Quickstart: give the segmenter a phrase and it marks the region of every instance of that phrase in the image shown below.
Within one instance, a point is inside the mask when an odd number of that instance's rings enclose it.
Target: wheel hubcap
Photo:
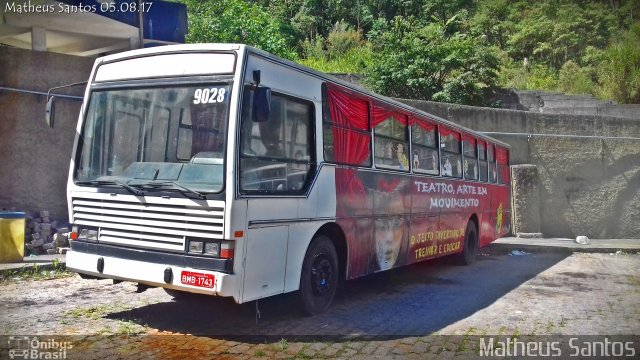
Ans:
[[[331,288],[333,283],[333,279],[334,275],[333,270],[331,263],[325,255],[321,254],[314,259],[311,270],[312,283],[313,287],[312,289],[315,295],[325,295],[329,292]]]

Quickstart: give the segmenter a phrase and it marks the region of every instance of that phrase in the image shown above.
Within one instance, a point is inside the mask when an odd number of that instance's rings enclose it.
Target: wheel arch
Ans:
[[[324,235],[328,237],[332,242],[336,250],[338,257],[338,262],[340,278],[342,280],[346,279],[346,273],[348,254],[348,248],[345,235],[342,229],[339,225],[334,222],[329,222],[320,227],[314,236],[314,238],[320,235]]]
[[[331,221],[315,225],[298,234],[299,238],[289,244],[287,259],[287,271],[285,277],[285,288],[284,292],[289,292],[299,290],[303,261],[313,242],[318,236],[323,235],[329,238],[335,247],[338,258],[339,274],[341,281],[345,279],[348,255],[348,250],[346,241],[346,237],[342,229],[337,223]]]

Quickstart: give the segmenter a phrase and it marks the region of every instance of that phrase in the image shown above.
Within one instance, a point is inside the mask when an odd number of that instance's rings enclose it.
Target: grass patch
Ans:
[[[139,334],[145,332],[146,330],[144,326],[136,324],[132,320],[128,320],[126,321],[122,321],[119,326],[117,330],[116,335],[129,335],[127,336]]]
[[[108,305],[99,305],[82,308],[76,308],[69,310],[65,311],[60,319],[61,323],[66,324],[72,323],[82,319],[92,320],[96,320],[104,317],[108,314],[114,312],[126,310],[129,308],[122,304],[110,304]]]
[[[68,270],[65,264],[60,262],[58,259],[54,259],[51,266],[44,267],[37,264],[30,266],[26,265],[18,269],[7,270],[0,275],[0,282],[5,282],[25,280],[45,280],[68,277],[73,276],[75,273]]]
[[[286,339],[282,338],[281,340],[276,343],[273,343],[269,344],[269,350],[274,352],[278,352],[283,351],[288,347],[288,342]]]
[[[561,327],[567,326],[566,325],[569,319],[565,318],[562,316],[561,315],[561,319],[559,323],[557,324]]]
[[[278,343],[278,346],[282,352],[283,351],[288,347],[288,341],[286,339],[282,338]]]
[[[555,324],[551,321],[548,321],[547,324],[546,329],[545,329],[547,334],[549,334],[553,331],[554,325]]]
[[[107,314],[112,310],[112,306],[106,305],[99,305],[86,308],[78,308],[65,311],[63,315],[65,317],[69,317],[73,319],[77,319],[84,318],[92,320],[96,320],[103,317]]]
[[[498,330],[498,335],[501,336],[505,334],[506,332],[506,326],[502,325]]]

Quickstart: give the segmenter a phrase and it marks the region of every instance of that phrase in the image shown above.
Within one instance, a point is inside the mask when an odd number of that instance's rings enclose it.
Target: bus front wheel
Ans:
[[[303,262],[301,274],[300,287],[300,297],[305,313],[309,315],[316,315],[325,312],[329,307],[336,293],[339,279],[337,252],[331,240],[327,236],[321,235],[314,239],[308,249]]]
[[[458,254],[458,263],[461,265],[469,265],[473,263],[476,258],[476,254],[478,246],[478,235],[476,227],[474,221],[469,221],[465,232],[463,250],[462,252]]]

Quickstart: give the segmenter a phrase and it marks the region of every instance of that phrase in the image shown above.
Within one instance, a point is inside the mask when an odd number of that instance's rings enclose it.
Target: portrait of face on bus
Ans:
[[[377,270],[386,270],[402,263],[402,251],[406,236],[406,227],[407,221],[403,215],[406,211],[405,202],[406,181],[386,182],[383,179],[373,192],[374,206],[374,229],[373,238],[375,251],[374,266]]]

